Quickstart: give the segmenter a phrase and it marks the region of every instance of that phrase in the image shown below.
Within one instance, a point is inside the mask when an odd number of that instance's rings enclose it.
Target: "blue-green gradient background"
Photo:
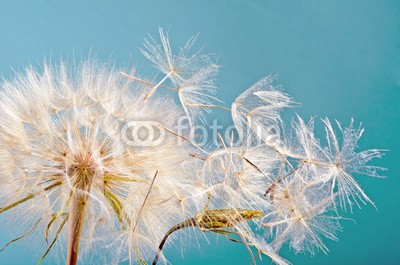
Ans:
[[[295,256],[285,247],[282,255],[297,264],[400,264],[400,121],[399,117],[400,95],[400,0],[352,1],[347,0],[331,1],[260,1],[243,0],[175,1],[59,1],[40,0],[32,1],[0,0],[0,74],[7,78],[14,77],[13,70],[51,58],[54,62],[61,56],[65,58],[79,57],[92,51],[101,60],[108,61],[111,57],[117,66],[132,65],[143,67],[147,64],[139,52],[143,38],[148,32],[156,36],[158,26],[168,28],[175,47],[181,44],[193,34],[200,33],[200,43],[207,44],[205,49],[216,54],[222,67],[218,82],[220,98],[228,104],[241,92],[267,73],[276,73],[286,91],[303,105],[295,110],[304,117],[314,116],[335,118],[346,124],[353,117],[358,121],[362,121],[367,130],[360,144],[361,149],[374,147],[390,149],[386,156],[376,163],[388,169],[385,180],[358,177],[359,181],[378,207],[378,212],[371,205],[344,215],[356,220],[356,224],[350,221],[343,221],[344,232],[339,233],[340,243],[326,241],[330,251],[329,255],[320,253],[313,257],[301,254]],[[221,238],[210,237],[210,245],[204,240],[200,240],[200,250],[195,244],[186,251],[183,260],[178,249],[170,248],[167,253],[173,264],[224,264],[241,265],[250,263],[250,258],[245,248]],[[16,244],[0,254],[0,264],[35,264],[41,253],[36,253],[26,244]],[[0,244],[4,243],[11,239],[2,219],[0,226]],[[222,111],[217,113],[224,119],[224,124],[230,124],[230,115]],[[54,264],[53,258],[48,258],[45,264]],[[270,260],[264,259],[263,264],[269,264]]]

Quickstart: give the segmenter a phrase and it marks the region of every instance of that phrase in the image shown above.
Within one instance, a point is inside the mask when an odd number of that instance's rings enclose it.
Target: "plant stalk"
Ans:
[[[66,265],[76,265],[78,260],[79,248],[82,231],[84,226],[84,222],[86,213],[86,209],[88,202],[88,195],[90,191],[93,174],[90,172],[85,171],[83,172],[79,172],[77,178],[73,192],[70,206],[69,217],[68,235],[67,258]]]

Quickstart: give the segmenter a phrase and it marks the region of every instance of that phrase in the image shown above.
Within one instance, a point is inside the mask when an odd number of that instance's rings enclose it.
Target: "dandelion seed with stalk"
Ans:
[[[196,228],[201,233],[216,233],[245,245],[255,263],[257,254],[265,254],[278,264],[289,264],[278,255],[280,248],[287,242],[295,251],[328,252],[322,238],[337,240],[336,231],[340,229],[340,211],[371,201],[351,174],[362,174],[379,178],[380,168],[367,163],[383,154],[377,149],[357,152],[357,142],[364,130],[353,127],[353,120],[348,128],[338,127],[342,134],[341,144],[329,119],[324,120],[328,145],[324,148],[314,133],[314,120],[305,123],[299,116],[288,131],[281,118],[280,111],[293,105],[293,100],[276,86],[273,77],[263,78],[235,100],[231,108],[223,107],[215,97],[214,78],[219,68],[209,55],[189,52],[196,38],[191,38],[178,55],[174,55],[167,35],[160,29],[161,45],[151,37],[145,43],[144,54],[164,76],[154,82],[140,78],[134,74],[92,61],[84,62],[73,70],[62,63],[58,68],[44,64],[42,72],[29,68],[13,80],[3,82],[0,98],[0,214],[5,215],[23,231],[0,250],[21,239],[32,237],[43,239],[44,248],[38,264],[52,251],[57,242],[65,249],[65,264],[73,265],[81,261],[90,262],[89,254],[98,253],[101,258],[96,264],[117,264],[123,260],[139,264],[168,262],[162,250],[170,243],[172,234],[180,234],[186,238],[191,234],[190,228]],[[233,136],[227,142],[219,136],[220,148],[201,148],[190,136],[190,131],[199,120],[204,121],[203,111],[213,108],[231,110],[234,123],[242,140],[240,144],[234,144]],[[181,116],[189,116],[188,130],[179,133],[174,127]],[[168,89],[173,94],[157,93],[159,89]],[[146,137],[157,141],[141,140]]]

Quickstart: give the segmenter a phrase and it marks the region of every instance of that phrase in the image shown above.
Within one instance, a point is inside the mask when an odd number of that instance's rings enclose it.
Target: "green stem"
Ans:
[[[156,265],[157,263],[162,250],[169,236],[173,233],[181,229],[187,228],[190,227],[197,227],[196,221],[194,218],[190,218],[176,225],[169,230],[164,237],[159,245],[158,250],[154,259],[152,265]]]
[[[32,193],[28,195],[20,200],[7,206],[3,208],[0,208],[0,214],[9,210],[19,205],[20,204],[25,202],[33,198],[33,197],[37,195],[34,193]],[[61,185],[61,182],[56,182],[44,188],[44,191],[48,191],[56,187]]]

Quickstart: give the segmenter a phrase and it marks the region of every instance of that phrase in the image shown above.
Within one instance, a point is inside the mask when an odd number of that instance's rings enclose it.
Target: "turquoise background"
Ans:
[[[306,117],[312,115],[334,117],[346,124],[351,117],[363,122],[366,132],[360,144],[361,148],[381,148],[390,149],[386,156],[375,163],[387,168],[385,180],[363,177],[357,178],[365,190],[376,203],[378,211],[369,205],[344,216],[356,219],[357,225],[350,221],[343,221],[344,232],[339,234],[340,243],[326,241],[330,251],[329,255],[320,253],[313,257],[301,254],[295,256],[285,247],[281,253],[295,264],[400,264],[400,142],[399,138],[400,126],[399,112],[400,100],[400,1],[379,0],[373,1],[260,1],[214,1],[54,1],[42,0],[32,1],[0,0],[0,74],[7,78],[14,77],[13,69],[21,69],[31,63],[35,64],[51,57],[55,61],[61,56],[67,58],[85,56],[91,51],[101,60],[112,60],[118,66],[135,64],[143,68],[147,63],[139,52],[143,38],[148,32],[156,36],[158,26],[168,28],[175,47],[195,33],[200,33],[200,44],[207,44],[205,49],[216,54],[222,67],[218,82],[220,98],[229,103],[243,90],[268,73],[278,74],[280,83],[284,85],[286,91],[303,105],[295,111]],[[186,250],[183,261],[177,249],[172,248],[168,251],[172,264],[250,264],[250,259],[245,248],[221,238],[210,237],[211,245],[200,239],[200,249],[194,246]],[[17,244],[0,254],[0,264],[36,264],[39,255],[30,250],[29,245]],[[0,243],[4,245],[10,238],[6,230],[0,223]],[[228,112],[217,112],[229,125],[230,119]],[[51,257],[45,264],[54,263]],[[271,263],[265,258],[264,264]]]

